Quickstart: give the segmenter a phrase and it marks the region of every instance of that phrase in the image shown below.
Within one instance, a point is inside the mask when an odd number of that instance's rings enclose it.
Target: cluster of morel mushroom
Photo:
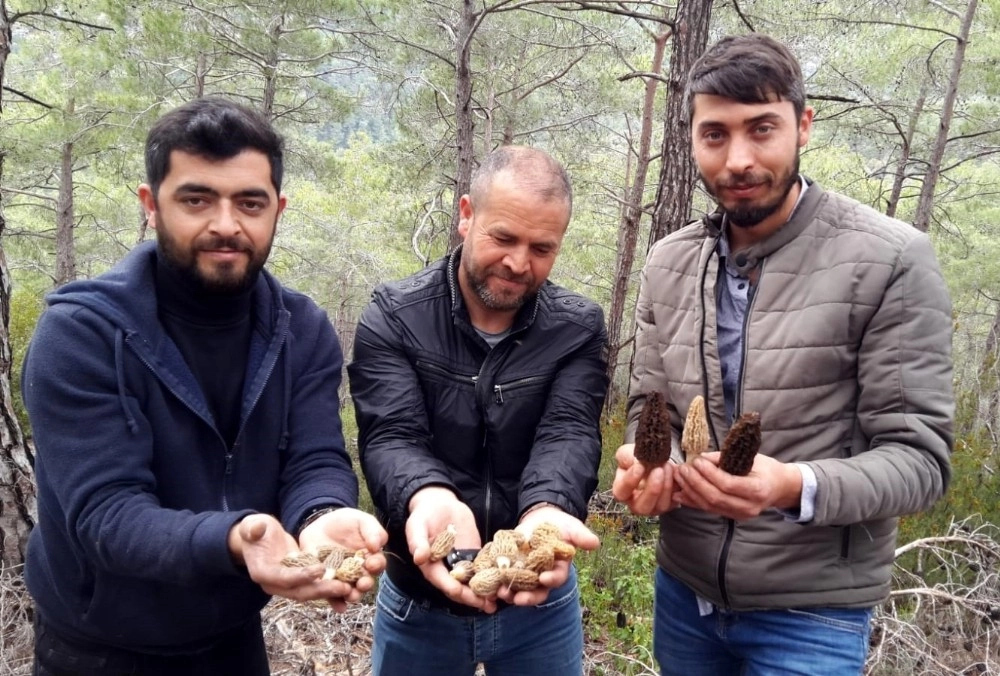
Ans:
[[[646,397],[636,432],[634,456],[649,469],[662,464],[670,458],[671,446],[671,432],[669,415],[662,393],[652,391]],[[740,415],[728,431],[721,448],[720,468],[733,475],[744,476],[750,472],[755,456],[761,446],[761,426],[759,413],[754,411]],[[694,398],[689,407],[682,433],[681,446],[686,462],[690,462],[710,448],[704,398],[699,395]]]
[[[553,569],[558,560],[571,560],[575,554],[575,546],[562,540],[560,528],[548,521],[537,526],[529,537],[515,530],[501,530],[470,560],[460,559],[451,564],[450,576],[469,586],[477,596],[491,596],[504,587],[515,591],[530,591],[539,587],[539,574]],[[290,554],[282,559],[282,565],[293,567],[305,567],[322,564],[325,569],[323,580],[335,579],[354,585],[365,573],[364,564],[369,553],[365,550],[352,551],[336,545],[328,545],[315,552],[300,551]],[[453,553],[456,530],[452,524],[447,529],[439,533],[432,543],[430,561],[435,562],[444,560]]]
[[[508,588],[513,591],[530,591],[539,587],[539,574],[554,569],[556,561],[572,559],[575,554],[575,546],[562,540],[559,526],[545,521],[536,527],[529,538],[516,530],[500,530],[495,533],[493,540],[480,549],[472,560],[459,560],[451,565],[450,575],[470,588],[478,596],[490,596],[497,593],[501,588]],[[431,561],[440,561],[452,554],[455,537],[455,528],[451,525],[437,535],[432,544]]]

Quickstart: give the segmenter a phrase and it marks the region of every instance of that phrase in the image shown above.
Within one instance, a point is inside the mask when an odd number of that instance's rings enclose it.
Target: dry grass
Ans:
[[[30,672],[33,635],[31,620],[32,605],[23,584],[21,567],[9,569],[0,569],[0,676],[27,676]]]
[[[869,657],[870,673],[876,676],[967,676],[983,674],[1000,674],[1000,526],[983,523],[976,516],[958,522],[953,522],[944,536],[923,538],[897,548],[893,587],[889,600],[878,608],[873,624],[872,650]]]
[[[370,672],[371,629],[375,605],[370,601],[350,607],[346,613],[339,614],[324,606],[297,603],[275,598],[264,611],[264,628],[274,676],[361,676]]]
[[[274,676],[365,676],[370,674],[371,627],[374,614],[374,604],[370,602],[354,606],[346,614],[337,614],[326,608],[276,599],[265,610],[264,628]],[[624,661],[632,664],[632,674],[657,676],[651,655],[642,661],[607,650],[604,646],[593,644],[586,648],[584,671],[585,676],[600,676],[620,673],[620,666]]]

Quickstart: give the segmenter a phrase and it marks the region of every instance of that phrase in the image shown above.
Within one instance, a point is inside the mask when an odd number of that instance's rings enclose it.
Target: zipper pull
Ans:
[[[494,386],[495,400],[496,404],[503,404],[504,402],[502,394],[502,387],[498,384]]]

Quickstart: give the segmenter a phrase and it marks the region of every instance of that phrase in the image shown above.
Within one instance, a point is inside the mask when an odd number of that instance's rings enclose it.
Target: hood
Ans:
[[[157,246],[155,241],[148,241],[138,245],[109,271],[95,278],[71,282],[47,295],[45,300],[50,307],[65,303],[74,304],[89,309],[103,317],[127,335],[137,334],[150,341],[162,332],[152,327],[159,327],[155,278]],[[283,308],[280,298],[280,286],[266,270],[262,270],[254,287],[254,309],[257,324],[272,325],[277,315]]]

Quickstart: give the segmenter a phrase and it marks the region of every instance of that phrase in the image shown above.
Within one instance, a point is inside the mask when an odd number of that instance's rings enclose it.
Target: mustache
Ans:
[[[210,235],[199,239],[196,243],[195,248],[200,251],[211,250],[236,251],[252,254],[254,251],[253,247],[246,241],[239,237]]]
[[[533,280],[533,276],[530,274],[515,275],[503,270],[498,270],[493,273],[495,277],[497,277],[507,281],[524,284],[531,284]]]
[[[726,180],[719,183],[718,187],[730,189],[732,188],[739,189],[751,187],[763,184],[769,182],[766,176],[749,172],[747,173],[733,176]]]

